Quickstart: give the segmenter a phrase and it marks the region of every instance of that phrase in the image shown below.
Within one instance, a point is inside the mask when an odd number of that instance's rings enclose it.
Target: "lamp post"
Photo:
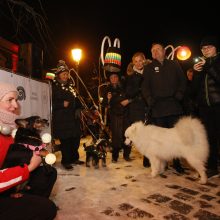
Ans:
[[[72,49],[71,51],[73,60],[76,62],[76,70],[77,74],[76,79],[76,86],[78,93],[79,91],[79,80],[78,76],[79,70],[79,63],[81,59],[82,55],[82,50],[77,48],[78,49]]]

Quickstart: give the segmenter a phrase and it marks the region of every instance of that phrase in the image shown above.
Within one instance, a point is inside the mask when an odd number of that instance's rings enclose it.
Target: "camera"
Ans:
[[[196,57],[192,60],[194,60],[194,63],[202,62],[203,64],[207,61],[205,61],[206,58],[202,56],[203,57]]]
[[[194,63],[197,63],[203,60],[199,57],[196,57],[193,59]]]

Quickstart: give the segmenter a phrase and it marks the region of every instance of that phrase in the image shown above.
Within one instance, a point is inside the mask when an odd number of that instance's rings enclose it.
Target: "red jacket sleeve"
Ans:
[[[0,193],[8,189],[21,183],[25,181],[29,178],[29,171],[27,165],[23,166],[25,167],[18,166],[10,168],[3,169],[1,170],[0,168]],[[10,144],[13,143],[13,139],[11,136],[7,136],[3,135],[0,134],[0,167],[1,167],[3,163],[8,150]]]
[[[13,138],[10,136],[8,136],[0,134],[0,170],[4,161],[8,150],[11,143],[12,144],[14,142]]]
[[[17,166],[12,168],[8,168],[3,170],[0,170],[0,193],[8,189],[21,183],[25,181],[29,178],[29,171],[27,165],[24,165],[24,167]]]

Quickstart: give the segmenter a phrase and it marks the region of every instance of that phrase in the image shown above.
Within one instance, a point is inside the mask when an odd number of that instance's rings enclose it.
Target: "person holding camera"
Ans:
[[[219,44],[218,40],[216,36],[205,36],[200,43],[200,47],[203,57],[201,57],[199,62],[195,63],[193,67],[196,73],[193,80],[194,86],[194,93],[195,99],[198,105],[199,111],[199,115],[205,126],[207,131],[210,148],[210,150],[207,167],[207,174],[208,178],[214,176],[218,174],[218,156],[219,158],[218,148],[220,141],[220,78],[220,56],[218,52],[219,48]]]

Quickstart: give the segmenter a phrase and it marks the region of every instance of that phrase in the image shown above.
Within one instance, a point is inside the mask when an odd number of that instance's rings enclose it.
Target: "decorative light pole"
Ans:
[[[79,71],[79,65],[82,55],[82,50],[78,48],[76,49],[72,49],[71,51],[73,60],[76,62],[76,70],[77,74],[76,79],[76,86],[78,93],[79,91],[79,79],[78,77],[79,73],[78,75]]]
[[[111,72],[120,72],[121,70],[121,61],[120,44],[120,40],[117,38],[115,38],[113,46],[112,47],[111,40],[108,36],[105,36],[102,42],[100,58],[103,65],[103,69],[106,71]],[[106,40],[108,40],[108,46],[109,46],[107,50],[106,54],[104,54],[104,48]],[[105,77],[106,79],[106,76]]]

